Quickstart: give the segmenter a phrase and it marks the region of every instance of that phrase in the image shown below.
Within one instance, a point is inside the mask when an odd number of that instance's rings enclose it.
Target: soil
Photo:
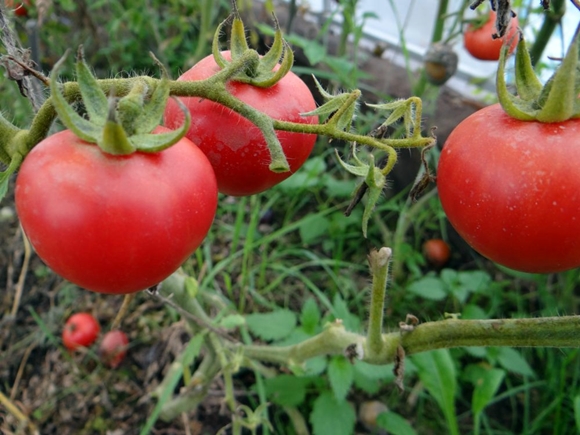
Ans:
[[[74,307],[74,312],[87,311],[95,314],[103,329],[108,329],[122,302],[122,297],[104,297],[77,289],[50,272],[33,252],[29,259],[25,254],[25,247],[14,209],[13,198],[9,195],[0,205],[0,288],[6,286],[0,296],[0,390],[20,412],[9,411],[0,404],[0,432],[4,434],[23,433],[60,434],[102,434],[116,435],[137,433],[154,408],[156,401],[151,395],[175,358],[181,351],[189,336],[185,324],[172,321],[161,303],[144,293],[138,295],[123,323],[132,342],[128,356],[117,370],[106,369],[100,364],[94,350],[70,354],[65,351],[60,342],[61,327],[73,308],[65,310],[61,307]],[[222,386],[217,382],[206,401],[195,411],[170,423],[157,422],[151,434],[214,434],[230,421],[221,403]],[[479,103],[467,100],[451,90],[443,88],[437,100],[433,116],[425,120],[425,128],[436,125],[438,141],[441,145],[453,127],[480,107]],[[395,98],[410,96],[410,89],[406,72],[384,59],[369,55],[360,67],[377,79],[368,84]],[[419,164],[418,152],[404,152],[393,176],[394,184],[399,187],[408,185]],[[298,20],[294,27],[306,35],[310,32],[308,23]],[[19,413],[30,418],[30,422],[19,420]],[[284,24],[284,13],[280,12],[279,19]]]

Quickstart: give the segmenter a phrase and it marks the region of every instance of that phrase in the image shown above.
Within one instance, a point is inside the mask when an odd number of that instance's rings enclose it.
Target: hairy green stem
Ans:
[[[388,279],[389,265],[392,252],[390,248],[383,247],[378,251],[372,251],[369,256],[369,262],[372,278],[373,276],[371,295],[369,318],[369,324],[367,334],[367,344],[366,353],[371,359],[374,355],[379,354],[383,345],[382,336],[382,331],[386,290],[387,283]]]
[[[551,4],[552,6],[549,10],[544,13],[544,20],[536,36],[534,43],[531,48],[529,53],[532,61],[533,66],[537,65],[554,31],[564,15],[566,10],[566,0],[552,0]]]
[[[541,318],[519,319],[464,320],[450,319],[424,323],[407,332],[392,332],[382,336],[382,346],[378,354],[370,355],[363,353],[359,355],[360,359],[372,364],[387,364],[394,361],[398,346],[402,346],[407,355],[444,348],[480,346],[537,347],[580,347],[580,316],[564,316]],[[315,356],[343,354],[347,348],[354,345],[359,349],[367,348],[366,338],[354,333],[346,331],[341,324],[332,324],[316,336],[295,345],[283,347],[257,346],[244,346],[245,357],[286,365],[300,364]]]
[[[210,100],[222,105],[238,113],[259,127],[265,138],[272,157],[270,169],[276,172],[283,172],[290,169],[276,134],[276,130],[297,132],[307,134],[325,135],[330,138],[366,145],[386,151],[390,156],[385,172],[391,169],[396,161],[396,151],[392,148],[404,148],[421,147],[431,144],[434,139],[420,136],[420,119],[413,124],[413,136],[400,139],[383,138],[379,139],[346,131],[338,127],[334,121],[323,124],[307,124],[274,120],[260,111],[244,103],[229,93],[225,83],[241,71],[246,70],[260,60],[257,52],[250,50],[232,62],[217,74],[205,80],[187,82],[183,81],[170,81],[170,95],[182,97],[197,97]],[[25,155],[48,134],[51,124],[57,116],[52,99],[48,97],[33,120],[27,135],[25,150],[19,154]],[[125,97],[136,84],[146,85],[151,89],[155,89],[159,80],[148,76],[139,76],[134,78],[96,80],[99,86],[107,95],[113,91],[117,97]],[[62,85],[62,92],[66,100],[71,103],[80,99],[80,90],[77,82],[67,82]],[[7,164],[15,151],[9,145],[10,135],[0,135],[0,161]],[[415,104],[416,114],[420,116],[421,108],[419,99],[412,99],[409,104]],[[349,103],[337,109],[337,113],[345,112]],[[353,92],[352,98],[357,99],[360,94]],[[14,128],[7,123],[5,130]],[[334,116],[330,118],[336,120],[338,116]]]

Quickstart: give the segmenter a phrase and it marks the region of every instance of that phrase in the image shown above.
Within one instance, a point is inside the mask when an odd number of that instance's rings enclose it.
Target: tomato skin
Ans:
[[[431,264],[436,267],[441,267],[447,263],[450,257],[451,252],[448,244],[444,240],[440,239],[428,239],[423,245],[423,252],[427,261]]]
[[[502,45],[504,40],[510,43],[509,54],[513,54],[518,42],[517,34],[519,21],[517,17],[512,18],[511,22],[504,37],[496,39],[492,39],[492,34],[496,33],[495,25],[496,17],[496,12],[490,11],[489,19],[482,27],[475,29],[473,25],[468,25],[464,33],[464,45],[467,51],[476,59],[491,61],[495,61],[499,59]]]
[[[217,187],[214,173],[207,159],[194,144],[185,138],[173,146],[159,153],[149,154],[137,152],[128,156],[114,156],[103,152],[95,145],[83,141],[66,129],[43,140],[26,157],[18,175],[15,190],[16,209],[25,232],[40,258],[56,273],[85,289],[103,293],[122,294],[143,290],[160,282],[176,270],[199,246],[209,230],[217,208]]]
[[[31,1],[29,0],[18,1],[14,0],[5,0],[5,4],[8,9],[13,9],[16,16],[23,17],[28,17],[28,9],[31,5]]]
[[[211,101],[198,98],[180,98],[191,112],[192,124],[186,136],[199,146],[209,159],[215,171],[220,192],[231,196],[243,196],[255,194],[266,190],[284,180],[301,167],[310,154],[316,140],[316,135],[277,131],[277,135],[290,165],[290,172],[274,173],[268,168],[271,158],[266,143],[259,129],[245,118],[231,110]],[[290,72],[275,85],[265,89],[238,82],[231,81],[227,83],[228,91],[236,98],[278,120],[315,124],[319,118],[315,116],[303,117],[299,114],[316,109],[316,104],[310,91],[304,82],[294,73]],[[183,81],[201,80],[210,77],[221,71],[211,55],[202,60],[177,79]],[[175,101],[169,100],[165,112],[165,125],[170,128],[175,128],[183,122],[184,115]],[[231,56],[227,51],[222,53],[228,60]]]
[[[103,363],[109,367],[114,368],[118,367],[125,357],[127,352],[127,348],[129,341],[127,336],[122,330],[112,330],[105,334],[99,346],[99,354]]]
[[[62,334],[63,343],[66,348],[72,351],[77,349],[80,347],[89,347],[97,338],[100,332],[100,326],[97,320],[89,313],[83,313],[85,312],[73,314],[66,322]]]
[[[443,208],[450,222],[469,245],[486,257],[509,268],[526,272],[543,273],[563,271],[580,266],[580,140],[580,119],[558,123],[522,122],[506,115],[498,103],[479,111],[467,118],[451,133],[442,150],[438,167],[437,185]]]

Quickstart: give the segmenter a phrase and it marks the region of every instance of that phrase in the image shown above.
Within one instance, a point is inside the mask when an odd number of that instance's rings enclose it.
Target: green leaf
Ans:
[[[574,397],[573,401],[574,413],[577,430],[579,433],[580,431],[580,394]]]
[[[295,313],[287,309],[283,309],[268,313],[255,313],[246,316],[246,322],[250,331],[256,336],[264,340],[279,340],[289,336],[296,326],[297,319]]]
[[[303,375],[307,375],[314,376],[320,375],[326,370],[327,366],[327,357],[323,356],[311,358],[306,361],[304,370]]]
[[[298,229],[301,240],[304,245],[308,245],[313,243],[317,241],[321,238],[328,233],[330,225],[329,219],[326,216],[316,215],[313,218],[304,223],[300,225]]]
[[[356,421],[356,414],[352,406],[346,400],[337,401],[333,395],[329,392],[324,392],[314,401],[313,410],[310,416],[310,420],[313,430],[313,435],[353,435]]]
[[[336,399],[339,400],[344,400],[349,392],[353,382],[353,365],[343,356],[336,356],[331,358],[327,370],[330,383]]]
[[[327,52],[326,48],[322,45],[314,41],[310,40],[308,44],[303,47],[304,53],[308,60],[311,65],[315,65],[320,62],[327,58]]]
[[[140,433],[142,435],[149,434],[162,412],[163,406],[171,397],[183,374],[184,367],[190,366],[195,358],[199,355],[204,339],[204,334],[198,334],[190,340],[184,351],[177,360],[172,363],[169,370],[164,379],[158,388],[158,401],[155,407],[151,413]]]
[[[17,153],[13,156],[11,161],[9,165],[5,171],[0,172],[0,202],[4,198],[8,190],[8,187],[11,175],[19,168],[23,160],[21,155]]]
[[[386,430],[389,434],[396,435],[416,435],[417,433],[407,420],[398,414],[390,411],[379,414],[377,418],[377,425],[382,428]]]
[[[307,333],[311,335],[315,334],[317,328],[320,322],[321,314],[319,309],[314,298],[308,298],[303,305],[301,313],[300,322],[303,330]]]
[[[475,414],[480,414],[491,401],[493,399],[505,377],[505,371],[501,369],[491,369],[485,371],[481,377],[476,380],[472,398],[472,412]]]
[[[375,365],[360,361],[356,361],[353,367],[353,382],[355,386],[369,394],[376,394],[380,389],[383,384],[389,383],[394,379],[393,368],[394,364],[382,365]]]
[[[306,388],[310,382],[311,379],[284,374],[271,378],[265,380],[265,388],[268,399],[277,404],[283,406],[298,406],[304,401],[307,390]]]
[[[457,277],[460,285],[468,289],[470,292],[481,293],[482,291],[487,289],[492,280],[489,274],[483,271],[459,271]]]
[[[486,319],[489,317],[483,309],[477,305],[473,304],[469,304],[463,307],[462,315],[462,319]]]
[[[459,433],[455,409],[455,397],[457,388],[455,367],[448,348],[416,354],[411,357],[414,364],[417,366],[419,377],[432,397],[435,399],[445,416],[451,434],[458,435]]]
[[[507,347],[503,347],[498,349],[498,361],[501,366],[510,372],[525,376],[536,377],[534,372],[526,360],[522,356],[520,352],[513,348]]]
[[[237,314],[232,314],[234,315],[229,315],[224,317],[218,322],[217,326],[228,329],[234,329],[243,325],[246,323],[245,317],[241,315]]]
[[[347,330],[355,332],[359,331],[360,327],[360,320],[354,315],[350,312],[347,305],[340,295],[341,294],[336,293],[333,300],[334,313],[336,316],[336,318],[342,320],[344,325]]]
[[[443,282],[439,279],[435,277],[424,277],[410,284],[407,288],[408,291],[423,298],[431,300],[441,300],[446,298],[447,294],[445,290],[445,286]]]

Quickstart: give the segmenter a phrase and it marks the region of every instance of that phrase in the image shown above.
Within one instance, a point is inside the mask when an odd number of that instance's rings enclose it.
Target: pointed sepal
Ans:
[[[68,54],[68,50],[65,54],[54,66],[50,76],[50,92],[53,103],[60,120],[66,127],[72,131],[80,138],[88,142],[96,143],[100,134],[100,127],[79,115],[67,101],[61,90],[61,85],[58,81],[58,72],[66,60]]]
[[[185,136],[191,125],[191,116],[185,105],[178,99],[174,97],[174,101],[177,103],[184,114],[184,122],[180,128],[167,133],[153,134],[136,134],[130,138],[132,144],[138,151],[151,153],[161,151],[175,144]]]
[[[356,154],[356,147],[353,143],[353,158],[355,165],[344,162],[337,151],[336,154],[340,164],[345,170],[354,175],[365,178],[363,182],[367,185],[367,199],[362,219],[362,230],[365,239],[367,235],[368,223],[384,189],[387,183],[386,177],[381,169],[375,165],[374,154],[369,154],[369,162],[368,164],[361,161]]]
[[[76,72],[77,80],[83,100],[84,106],[90,120],[95,123],[101,125],[106,121],[108,110],[108,101],[106,96],[103,91],[99,88],[97,81],[86,63],[82,45],[80,45],[77,53]]]
[[[76,68],[81,95],[89,120],[78,114],[68,102],[61,89],[62,85],[58,81],[58,71],[66,59],[67,54],[56,63],[50,78],[50,89],[56,111],[64,125],[80,138],[88,142],[97,144],[104,152],[114,155],[127,155],[136,151],[151,152],[158,152],[171,146],[184,137],[191,123],[189,111],[178,101],[184,113],[185,122],[180,129],[166,133],[156,134],[151,133],[160,123],[170,91],[169,77],[166,70],[160,62],[154,58],[162,71],[162,78],[158,81],[135,78],[129,91],[119,99],[114,94],[107,98],[101,88],[98,81],[92,74],[84,59],[81,48],[79,50]]]
[[[289,72],[294,62],[294,55],[291,48],[284,39],[278,20],[273,13],[275,28],[275,34],[273,43],[268,52],[262,56],[257,64],[251,62],[241,71],[236,73],[232,78],[233,80],[264,88],[273,86]],[[247,43],[245,27],[234,4],[234,10],[230,17],[219,24],[214,35],[212,43],[212,55],[220,68],[227,69],[231,62],[237,60],[250,49]],[[231,21],[232,23],[230,37],[230,50],[231,60],[226,59],[221,50],[220,37],[226,24]]]
[[[109,109],[107,119],[102,129],[102,133],[97,142],[98,146],[104,151],[110,154],[117,155],[123,155],[130,154],[136,151],[136,149],[131,143],[127,135],[120,122],[118,122],[116,115],[116,103],[115,99],[111,97],[109,100]]]
[[[496,88],[500,104],[506,113],[513,118],[524,121],[537,121],[545,123],[563,122],[569,119],[580,117],[580,101],[578,97],[580,93],[579,50],[580,31],[577,31],[564,59],[554,74],[543,86],[534,73],[529,54],[524,39],[520,36],[516,54],[515,73],[516,95],[511,94],[506,84],[505,73],[508,45],[504,44],[501,51],[496,81]]]

